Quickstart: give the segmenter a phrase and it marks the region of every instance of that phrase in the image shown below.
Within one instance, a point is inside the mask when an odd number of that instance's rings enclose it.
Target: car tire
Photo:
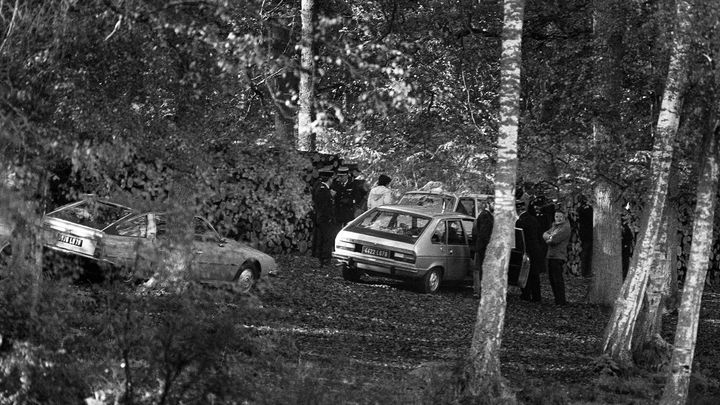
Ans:
[[[420,281],[419,285],[421,292],[430,294],[438,292],[442,279],[442,270],[439,268],[431,268]]]
[[[356,268],[353,268],[347,265],[343,265],[342,268],[342,276],[344,280],[354,282],[358,282],[360,281],[363,273]]]
[[[257,280],[255,268],[251,265],[245,263],[240,269],[237,274],[235,281],[235,283],[240,292],[249,293],[255,286]]]

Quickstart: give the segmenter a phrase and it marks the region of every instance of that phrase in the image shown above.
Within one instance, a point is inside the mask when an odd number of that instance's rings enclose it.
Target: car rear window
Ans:
[[[454,210],[455,197],[444,195],[428,193],[427,194],[421,193],[404,194],[398,203],[400,205],[412,205],[435,208],[439,211],[448,210]]]
[[[73,205],[62,208],[50,214],[50,216],[93,228],[98,229],[103,229],[133,212],[128,208],[111,204],[101,201],[86,200],[76,205]]]
[[[409,243],[414,243],[422,233],[430,222],[431,218],[425,216],[402,212],[379,210],[374,210],[367,213],[356,222],[348,228],[349,231],[368,234]]]

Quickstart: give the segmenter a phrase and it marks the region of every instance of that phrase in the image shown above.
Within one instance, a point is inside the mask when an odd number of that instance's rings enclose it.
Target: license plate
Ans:
[[[83,240],[79,238],[68,235],[61,233],[57,233],[57,239],[58,241],[76,246],[81,247],[83,243]]]
[[[362,253],[380,257],[387,258],[389,257],[389,252],[386,250],[363,246],[362,251]]]

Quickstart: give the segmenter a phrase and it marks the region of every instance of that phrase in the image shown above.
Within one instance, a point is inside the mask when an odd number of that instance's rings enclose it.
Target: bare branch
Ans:
[[[7,32],[4,39],[3,40],[2,44],[0,44],[0,52],[1,52],[10,36],[12,32],[12,30],[14,26],[15,19],[17,15],[18,9],[19,0],[16,0],[15,3],[12,16],[11,19]]]

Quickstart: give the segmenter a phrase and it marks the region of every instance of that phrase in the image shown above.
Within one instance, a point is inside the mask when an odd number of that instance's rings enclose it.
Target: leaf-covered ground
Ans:
[[[273,334],[291,337],[297,346],[299,362],[307,368],[307,384],[312,385],[313,395],[346,403],[428,403],[433,378],[438,372],[460,362],[468,352],[478,304],[469,285],[445,287],[436,295],[419,294],[411,285],[398,281],[367,277],[360,283],[351,283],[342,279],[339,271],[331,267],[318,268],[316,260],[305,256],[287,256],[279,259],[282,270],[260,294],[265,316],[250,327],[262,334]],[[519,291],[511,287],[507,299],[507,311],[501,356],[503,374],[518,393],[518,398],[540,403],[654,403],[663,384],[658,375],[624,376],[620,378],[601,378],[595,367],[602,333],[609,316],[607,309],[583,303],[588,281],[580,277],[566,276],[569,306],[561,307],[554,305],[546,274],[542,278],[544,302],[540,304],[519,300]],[[720,323],[720,295],[710,289],[706,291],[698,340],[695,370],[701,372],[699,382],[694,389],[706,397],[717,396],[717,386],[711,376],[719,375],[720,367],[716,340]],[[664,335],[671,336],[674,331],[675,315],[665,317]]]

